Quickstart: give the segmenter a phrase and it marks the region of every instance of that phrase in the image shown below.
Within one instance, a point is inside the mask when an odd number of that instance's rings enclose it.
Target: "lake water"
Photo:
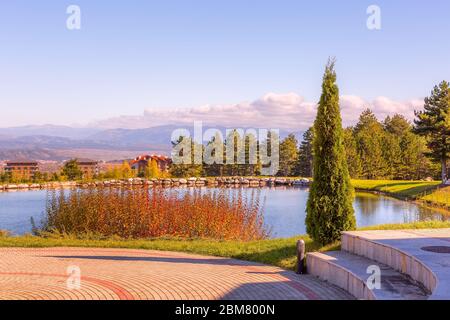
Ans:
[[[265,204],[264,209],[265,223],[272,228],[272,237],[289,237],[305,233],[305,209],[308,196],[308,189],[298,187],[278,187],[276,188],[264,188],[260,189],[259,195]],[[357,223],[358,227],[390,223],[405,223],[428,220],[449,220],[449,217],[445,217],[437,211],[412,203],[402,201],[384,196],[358,192],[354,201],[354,205]],[[0,192],[0,229],[8,230],[15,234],[23,234],[31,231],[31,216],[38,222],[42,220],[45,209],[47,190],[33,191]],[[254,188],[243,188],[244,193],[256,192]],[[233,188],[228,192],[236,192]]]

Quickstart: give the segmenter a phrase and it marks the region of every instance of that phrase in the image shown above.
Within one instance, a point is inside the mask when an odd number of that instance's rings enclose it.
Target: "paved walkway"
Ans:
[[[60,248],[33,249],[29,248],[0,248],[0,299],[121,299],[125,300],[138,299],[176,300],[183,299],[240,299],[249,300],[268,299],[272,300],[283,299],[352,299],[344,291],[308,275],[299,276],[292,272],[275,267],[229,259],[170,252],[118,249]],[[77,277],[78,270],[81,277]]]
[[[384,262],[409,275],[414,279],[424,284],[429,290],[434,292],[429,299],[441,299],[450,300],[450,228],[445,229],[411,230],[390,230],[368,231],[345,232],[348,236],[375,244],[379,251],[376,251],[373,246],[371,251],[367,245],[366,252],[371,252]]]

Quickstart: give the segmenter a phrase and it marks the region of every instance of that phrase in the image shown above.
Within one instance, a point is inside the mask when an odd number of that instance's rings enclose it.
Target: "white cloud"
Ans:
[[[295,93],[280,94],[269,93],[261,98],[251,102],[244,102],[235,104],[213,105],[206,105],[190,108],[171,109],[167,110],[159,109],[147,109],[142,116],[123,116],[99,121],[91,125],[106,128],[144,128],[172,124],[191,124],[195,121],[203,121],[204,125],[215,126],[269,128],[275,128],[298,131],[307,129],[314,121],[316,113],[316,103],[307,101],[301,96]],[[407,101],[395,101],[386,97],[379,96],[371,102],[367,101],[360,97],[352,95],[345,95],[340,97],[341,111],[344,125],[348,126],[356,123],[361,112],[367,108],[371,108],[379,119],[383,119],[388,115],[399,113],[404,115],[411,121],[414,117],[414,111],[422,108],[424,100],[414,99]]]

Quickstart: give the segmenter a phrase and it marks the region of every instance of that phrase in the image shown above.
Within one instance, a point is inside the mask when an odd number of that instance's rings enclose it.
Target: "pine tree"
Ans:
[[[352,203],[353,199],[353,189],[351,185],[346,160],[343,138],[342,120],[340,115],[339,98],[339,92],[336,82],[336,74],[334,68],[334,61],[329,61],[325,71],[322,87],[322,93],[314,126],[315,135],[313,145],[314,158],[313,165],[313,182],[311,186],[307,207],[306,225],[308,234],[315,240],[323,244],[329,244],[339,239],[342,231],[354,229],[356,224]]]
[[[241,175],[241,171],[245,165],[245,138],[241,136],[236,129],[229,132],[226,138],[225,145],[226,163],[225,167],[228,175],[233,176]]]
[[[255,134],[251,133],[246,133],[244,141],[245,145],[245,164],[241,173],[241,175],[246,176],[254,176],[258,170],[258,158],[259,146],[257,138]]]
[[[360,116],[359,121],[355,127],[355,136],[356,140],[362,167],[362,175],[367,179],[375,179],[383,177],[385,173],[386,163],[383,154],[383,138],[384,134],[383,127],[374,114],[370,109],[366,109]]]
[[[298,164],[297,175],[304,177],[312,177],[313,152],[313,139],[314,135],[313,131],[313,127],[310,127],[303,135],[303,139],[300,145],[299,150],[299,159]]]
[[[350,127],[345,129],[344,130],[344,142],[347,160],[348,167],[350,176],[355,179],[360,177],[362,168],[359,154],[355,137],[354,136],[354,128]]]
[[[280,142],[280,138],[278,132],[274,130],[268,130],[266,138],[259,144],[259,153],[258,151],[260,162],[260,170],[262,174],[269,175],[276,175],[278,171],[278,165],[274,165],[271,161],[279,162]]]
[[[279,170],[278,175],[287,177],[289,176],[293,176],[295,173],[296,166],[298,162],[298,142],[294,134],[289,134],[280,144],[279,153],[280,151],[279,166]]]
[[[414,121],[415,125],[414,131],[418,134],[427,137],[427,145],[430,151],[429,154],[434,160],[441,163],[441,173],[442,181],[445,182],[448,178],[447,165],[447,161],[450,151],[450,84],[446,81],[442,81],[439,86],[435,86],[429,97],[425,98],[424,110],[419,112],[415,112],[417,119]]]
[[[183,178],[194,177],[200,177],[203,173],[203,162],[196,163],[195,150],[200,150],[199,154],[202,156],[204,151],[204,149],[202,145],[196,142],[190,137],[180,136],[177,141],[172,141],[173,148],[174,148],[180,145],[187,148],[183,148],[178,152],[173,152],[172,158],[179,157],[180,159],[185,158],[186,162],[180,163],[173,163],[170,167],[168,175],[175,177]]]
[[[204,158],[204,162],[203,169],[206,176],[222,176],[224,168],[224,143],[221,135],[218,131],[207,144],[205,147],[203,156]]]
[[[64,164],[62,171],[62,175],[64,175],[67,179],[72,180],[78,180],[83,178],[83,173],[81,169],[79,168],[77,159],[73,159],[68,161]]]

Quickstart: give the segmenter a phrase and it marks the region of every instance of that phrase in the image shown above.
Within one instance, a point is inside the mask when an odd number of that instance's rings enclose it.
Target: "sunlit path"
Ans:
[[[339,289],[307,275],[298,276],[293,272],[270,266],[230,259],[193,255],[181,253],[140,250],[112,249],[64,248],[31,249],[17,248],[1,248],[0,253],[0,299],[121,299],[125,300],[136,299],[246,299],[250,300],[269,299],[349,299],[353,298]],[[76,274],[69,276],[67,272],[79,270],[81,278],[78,286]]]

